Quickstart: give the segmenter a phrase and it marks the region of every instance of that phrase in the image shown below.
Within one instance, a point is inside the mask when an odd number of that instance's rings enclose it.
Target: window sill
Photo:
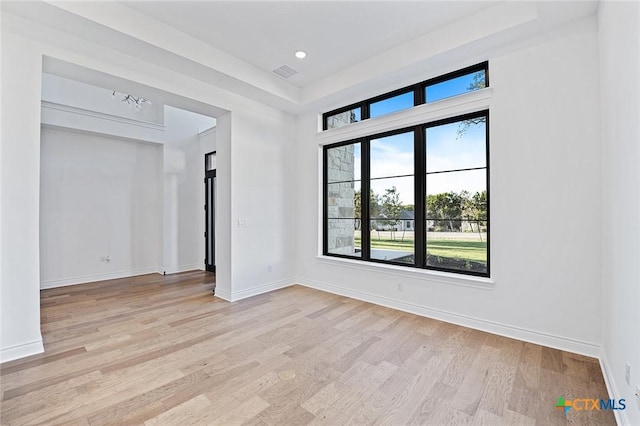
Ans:
[[[320,255],[316,256],[318,263],[378,273],[382,273],[387,275],[398,276],[407,278],[422,279],[437,283],[475,288],[485,290],[493,290],[495,286],[494,282],[491,278],[487,278],[422,269],[392,265],[382,264],[356,260]]]

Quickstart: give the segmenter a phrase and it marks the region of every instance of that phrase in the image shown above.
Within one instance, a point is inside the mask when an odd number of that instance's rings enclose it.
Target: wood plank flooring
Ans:
[[[599,364],[595,359],[530,344],[298,286],[231,303],[212,297],[213,276],[203,271],[164,276],[150,275],[41,291],[42,329],[46,353],[0,365],[1,391],[1,425],[94,425],[117,424],[175,425],[244,424],[248,425],[357,424],[403,425],[408,424],[523,425],[616,424],[611,411],[571,411],[566,414],[554,408],[558,398],[608,398]]]

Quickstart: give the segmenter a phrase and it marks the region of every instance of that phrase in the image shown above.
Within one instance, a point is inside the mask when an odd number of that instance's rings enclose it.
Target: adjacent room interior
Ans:
[[[46,57],[42,81],[42,121],[40,163],[40,261],[41,289],[73,284],[160,272],[164,274],[202,269],[207,250],[203,236],[206,231],[203,210],[206,200],[204,181],[206,169],[205,155],[215,151],[215,118],[171,106],[171,97],[161,92]]]
[[[640,424],[640,106],[640,5],[636,2],[585,1],[565,2],[24,2],[2,1],[2,93],[0,163],[0,358],[2,423],[72,422],[305,424],[309,423],[478,424],[565,424],[573,422]],[[584,399],[603,402],[600,410],[580,409]]]

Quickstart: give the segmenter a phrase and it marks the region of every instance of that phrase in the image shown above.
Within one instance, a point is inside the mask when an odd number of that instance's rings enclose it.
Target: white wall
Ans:
[[[41,289],[64,285],[157,272],[160,264],[162,241],[162,145],[139,143],[102,136],[43,127],[41,137],[40,213],[40,267]]]
[[[216,124],[214,119],[172,107],[165,106],[165,120],[167,131],[164,155],[164,237],[164,258],[161,270],[167,273],[171,273],[204,268],[205,247],[204,234],[204,150],[212,151],[215,144],[215,130],[211,131],[212,136],[201,140],[198,134]]]
[[[252,111],[240,110],[232,114],[231,126],[233,140],[231,147],[231,163],[233,180],[231,191],[232,202],[231,253],[233,260],[232,278],[233,286],[230,298],[234,300],[293,283],[295,271],[294,231],[296,222],[295,195],[298,179],[294,174],[295,162],[293,136],[295,121],[290,115],[273,110],[257,115]],[[218,164],[224,161],[225,152],[218,150]],[[247,226],[238,226],[238,220],[244,221]]]
[[[293,136],[295,121],[291,115],[274,109],[257,107],[253,104],[217,118],[215,137],[215,149],[217,153],[217,180],[218,184],[216,222],[217,230],[216,295],[228,300],[236,300],[295,283],[295,239],[292,230],[295,223],[295,189],[298,181],[295,175],[295,147]],[[211,142],[204,140],[202,153],[211,151]],[[237,221],[242,221],[247,226],[239,226]]]
[[[231,297],[232,289],[232,249],[235,244],[232,240],[232,235],[234,224],[232,209],[232,175],[235,171],[232,164],[231,150],[232,128],[232,114],[228,113],[217,117],[216,136],[216,159],[217,165],[216,174],[217,178],[216,235],[218,246],[216,261],[216,295],[223,295],[228,301]]]
[[[90,273],[77,274],[74,268],[67,268],[59,265],[54,268],[57,272],[52,276],[50,266],[42,275],[42,289],[58,286],[158,271],[172,273],[203,268],[204,249],[203,198],[204,154],[199,153],[203,147],[198,135],[202,130],[211,129],[215,124],[214,118],[162,104],[164,125],[153,128],[145,127],[145,122],[118,119],[101,113],[102,105],[111,101],[99,88],[51,75],[43,74],[43,97],[61,107],[51,108],[48,103],[43,103],[42,122],[60,129],[71,129],[74,135],[83,134],[123,141],[132,140],[152,141],[164,144],[161,168],[163,172],[159,177],[159,186],[162,190],[163,207],[154,213],[159,214],[163,223],[162,229],[156,233],[159,243],[163,248],[161,259],[150,265],[117,269],[124,266],[109,261],[108,268],[100,267]],[[91,153],[81,150],[71,151],[70,163],[77,161],[91,161]],[[46,266],[58,261],[54,255],[49,255],[51,247],[41,248],[42,261]],[[47,223],[51,221],[49,208],[41,208],[41,223]],[[48,86],[61,84],[67,91],[54,90]],[[65,156],[67,152],[49,154],[55,150],[51,149],[41,154]],[[101,231],[114,225],[106,222]],[[82,106],[82,110],[68,107]],[[91,102],[82,98],[91,96]],[[83,239],[78,235],[78,244]],[[160,105],[160,99],[153,99]],[[125,154],[123,161],[128,161]],[[128,227],[117,228],[124,230]]]
[[[413,273],[371,265],[367,266],[318,259],[319,155],[315,133],[317,117],[309,113],[298,120],[298,217],[299,281],[304,284],[426,315],[522,339],[597,356],[600,339],[600,250],[601,238],[599,134],[598,87],[597,35],[595,21],[591,19],[556,31],[557,37],[505,54],[489,57],[491,92],[490,104],[491,228],[491,265],[493,286],[484,286],[478,282],[445,278],[441,274]]]
[[[2,162],[0,181],[2,189],[2,200],[0,205],[2,224],[0,286],[0,362],[43,351],[40,330],[39,295],[39,228],[38,224],[39,208],[39,180],[40,99],[41,56],[32,54],[33,45],[8,34],[2,34],[2,71],[1,76],[2,98],[2,124],[1,128]]]
[[[216,137],[218,157],[218,186],[219,190],[218,235],[217,294],[228,299],[236,299],[293,283],[295,274],[295,252],[289,232],[296,219],[291,194],[295,184],[291,163],[294,144],[292,134],[294,120],[291,115],[231,93],[214,85],[190,78],[175,72],[87,42],[64,33],[31,25],[3,12],[2,126],[2,281],[0,359],[4,361],[38,352],[42,348],[39,327],[39,224],[40,90],[41,62],[44,55],[114,75],[133,82],[154,87],[176,96],[178,103],[193,105],[202,114],[219,116]],[[248,227],[240,229],[235,227],[237,218],[247,219]],[[18,31],[29,35],[13,35]],[[261,208],[255,208],[256,199]]]
[[[602,325],[602,359],[611,392],[618,397],[627,399],[627,410],[616,413],[620,424],[640,425],[640,397],[634,397],[635,386],[640,386],[640,114],[640,4],[636,2],[604,2],[600,4],[599,18],[602,131],[603,192],[602,213],[603,217],[602,286],[603,318]],[[631,384],[626,384],[624,368],[626,361],[631,365]]]

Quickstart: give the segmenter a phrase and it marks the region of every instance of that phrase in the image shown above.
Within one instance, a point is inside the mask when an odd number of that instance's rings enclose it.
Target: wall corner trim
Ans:
[[[604,347],[600,348],[599,360],[605,383],[610,399],[618,399],[621,395],[618,391],[606,353]],[[622,426],[631,425],[625,410],[613,410],[617,424]],[[630,406],[633,405],[633,401],[629,401],[631,402]]]
[[[214,292],[214,296],[219,298],[228,302],[231,302],[231,293],[225,289],[217,288],[217,286]]]
[[[0,363],[2,363],[18,359],[37,354],[44,352],[44,349],[42,337],[37,340],[0,349]]]

